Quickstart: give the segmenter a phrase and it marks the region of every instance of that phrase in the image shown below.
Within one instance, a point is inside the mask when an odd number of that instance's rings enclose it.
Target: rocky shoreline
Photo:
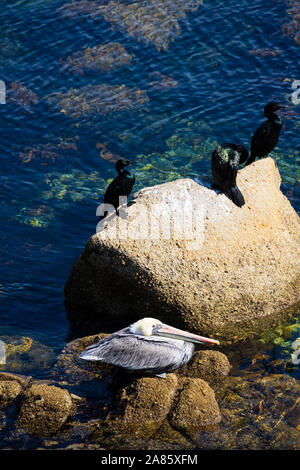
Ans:
[[[0,424],[1,448],[33,448],[74,449],[198,449],[296,448],[299,444],[300,407],[298,381],[276,369],[274,360],[272,373],[256,365],[260,357],[259,350],[252,366],[244,372],[236,369],[240,353],[233,349],[227,354],[213,350],[197,350],[189,363],[174,373],[167,374],[167,378],[129,376],[121,373],[115,373],[111,367],[103,363],[93,364],[78,359],[79,354],[87,346],[104,337],[100,334],[76,339],[67,344],[44,380],[7,372],[0,372]]]

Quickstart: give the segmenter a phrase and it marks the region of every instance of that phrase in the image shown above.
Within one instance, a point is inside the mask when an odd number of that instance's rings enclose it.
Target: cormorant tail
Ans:
[[[237,185],[233,186],[229,189],[229,194],[231,199],[234,203],[236,205],[239,207],[242,207],[245,203],[244,197],[243,196]]]

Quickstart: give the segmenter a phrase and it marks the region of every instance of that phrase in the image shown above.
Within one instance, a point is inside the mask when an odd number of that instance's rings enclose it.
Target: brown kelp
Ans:
[[[38,95],[28,88],[21,82],[12,82],[9,87],[7,91],[8,102],[16,103],[22,107],[30,109],[32,105],[38,104],[39,99]]]
[[[144,103],[150,101],[146,92],[137,88],[129,88],[124,85],[118,85],[100,84],[98,85],[88,85],[76,89],[72,88],[65,92],[56,92],[46,97],[50,105],[57,106],[61,112],[75,119],[89,115],[99,113],[105,116],[118,111],[118,112],[137,108]]]
[[[123,65],[129,64],[131,62],[133,55],[127,52],[123,45],[117,42],[109,42],[111,43],[97,45],[93,47],[88,47],[69,56],[65,60],[60,58],[60,61],[63,66],[60,72],[74,72],[83,74],[85,70],[96,70],[102,73],[112,70]]]
[[[170,43],[174,41],[181,33],[179,20],[185,18],[187,13],[196,11],[203,2],[203,0],[145,0],[140,2],[128,3],[121,3],[117,1],[111,1],[105,5],[100,1],[89,1],[83,0],[78,2],[74,1],[69,4],[65,4],[60,10],[63,17],[67,18],[85,15],[89,16],[93,18],[102,17],[107,21],[125,31],[137,40],[149,44],[153,44],[158,51],[168,49]]]
[[[295,42],[299,45],[300,45],[300,0],[285,0],[285,3],[288,5],[289,9],[287,10],[288,16],[289,14],[290,21],[286,22],[282,25],[282,32],[286,35],[294,39]]]

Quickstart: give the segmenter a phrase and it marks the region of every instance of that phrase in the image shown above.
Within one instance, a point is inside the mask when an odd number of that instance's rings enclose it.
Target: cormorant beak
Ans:
[[[186,341],[201,344],[205,343],[216,344],[220,344],[218,340],[213,339],[201,336],[181,330],[164,324],[161,324],[154,329],[152,334],[155,335],[172,338],[173,339],[177,339],[182,341]]]

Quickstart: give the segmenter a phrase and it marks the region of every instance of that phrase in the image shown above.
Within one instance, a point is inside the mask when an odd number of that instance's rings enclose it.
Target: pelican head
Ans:
[[[152,318],[143,318],[130,326],[130,329],[133,334],[145,336],[162,336],[167,338],[196,343],[202,344],[204,343],[219,344],[219,341],[201,336],[178,329],[162,323],[160,320]]]

